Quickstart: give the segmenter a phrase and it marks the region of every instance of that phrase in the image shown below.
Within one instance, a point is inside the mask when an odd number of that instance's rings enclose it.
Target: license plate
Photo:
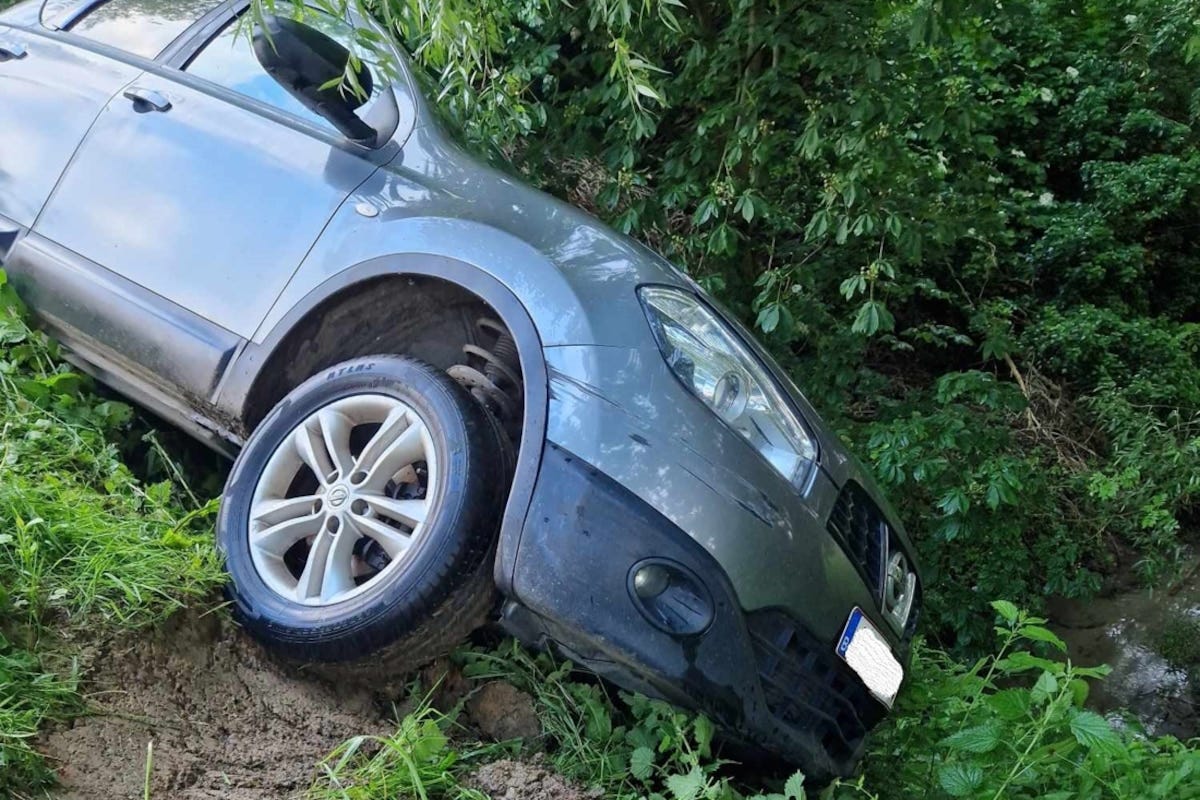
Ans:
[[[886,640],[864,615],[860,608],[855,608],[850,615],[836,648],[837,653],[863,681],[872,694],[891,709],[904,676],[903,668],[892,652]]]

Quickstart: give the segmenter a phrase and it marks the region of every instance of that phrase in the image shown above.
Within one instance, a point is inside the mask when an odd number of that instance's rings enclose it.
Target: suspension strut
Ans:
[[[490,349],[470,342],[462,347],[467,362],[450,367],[448,374],[463,386],[507,427],[519,425],[523,404],[523,385],[520,373],[519,359],[514,339],[501,322],[484,316],[475,321],[479,342],[490,341]]]

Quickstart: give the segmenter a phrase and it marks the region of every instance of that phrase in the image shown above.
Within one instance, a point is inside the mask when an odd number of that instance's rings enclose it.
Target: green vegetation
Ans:
[[[0,793],[45,785],[51,777],[31,748],[30,739],[42,724],[80,710],[71,661],[43,643],[86,624],[93,632],[152,624],[187,602],[206,595],[223,580],[206,521],[215,506],[211,504],[188,511],[170,483],[144,484],[128,470],[115,443],[115,433],[130,428],[131,408],[93,395],[87,381],[60,364],[54,345],[25,325],[17,298],[0,271],[0,619]]]
[[[1182,615],[1169,620],[1161,633],[1158,649],[1167,661],[1178,668],[1193,669],[1200,667],[1200,619],[1190,616]]]
[[[72,669],[56,672],[48,671],[34,655],[16,647],[0,634],[0,796],[7,797],[10,793],[31,791],[49,785],[53,777],[29,742],[44,725],[79,712],[82,706],[76,693],[76,680]]]

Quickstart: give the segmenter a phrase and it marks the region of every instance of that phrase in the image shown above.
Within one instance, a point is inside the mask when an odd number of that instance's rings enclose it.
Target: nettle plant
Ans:
[[[1106,667],[1079,667],[1065,657],[1066,647],[1045,625],[1046,620],[1026,613],[1005,600],[991,603],[1001,623],[994,629],[1000,646],[996,653],[965,666],[938,652],[921,649],[914,661],[917,670],[897,716],[874,746],[876,756],[868,761],[865,783],[877,797],[943,797],[1000,800],[1063,800],[1083,798],[1200,798],[1200,753],[1170,737],[1151,739],[1130,721],[1109,720],[1084,707],[1090,680],[1101,680],[1110,670]]]

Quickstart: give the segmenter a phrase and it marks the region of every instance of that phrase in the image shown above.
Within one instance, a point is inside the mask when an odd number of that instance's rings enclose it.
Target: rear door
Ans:
[[[336,209],[391,154],[359,150],[327,127],[289,107],[290,95],[278,90],[253,59],[247,35],[238,35],[235,8],[191,34],[196,42],[167,62],[153,65],[122,89],[100,113],[23,245],[34,306],[51,316],[60,336],[91,352],[91,360],[183,402],[184,409],[206,409],[236,348],[253,333]],[[123,18],[140,13],[149,0],[111,0],[99,7]],[[124,30],[139,32],[145,26],[130,24]]]

